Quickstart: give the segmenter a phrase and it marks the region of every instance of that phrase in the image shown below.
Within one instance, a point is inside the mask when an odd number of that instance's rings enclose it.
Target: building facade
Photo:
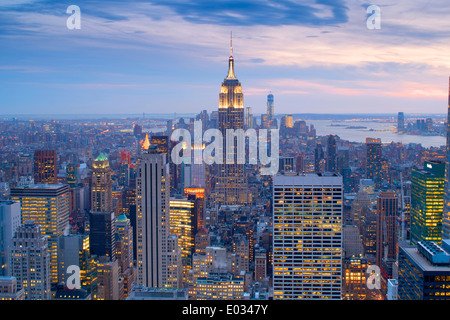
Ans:
[[[291,174],[293,175],[278,175],[274,177],[273,198],[273,293],[274,299],[341,299],[342,255],[342,225],[343,203],[342,177],[335,174],[329,175],[306,174],[302,175]]]

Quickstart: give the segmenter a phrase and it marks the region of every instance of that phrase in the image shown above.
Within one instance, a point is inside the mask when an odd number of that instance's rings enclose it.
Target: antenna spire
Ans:
[[[230,37],[230,56],[233,56],[233,52],[232,39],[232,32],[231,30]]]

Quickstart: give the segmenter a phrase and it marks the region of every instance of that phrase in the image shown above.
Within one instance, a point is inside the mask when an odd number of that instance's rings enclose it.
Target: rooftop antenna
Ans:
[[[230,56],[233,56],[233,52],[232,39],[232,32],[231,30],[230,37]]]

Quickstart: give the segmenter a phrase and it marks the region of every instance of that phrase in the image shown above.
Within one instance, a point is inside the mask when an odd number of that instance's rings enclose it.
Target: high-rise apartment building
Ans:
[[[445,173],[445,163],[438,161],[425,161],[423,169],[419,170],[412,170],[411,175],[411,209],[410,218],[411,242],[414,244],[420,241],[432,241],[439,244],[442,239],[442,220]]]
[[[308,174],[301,175],[292,174],[274,176],[273,189],[273,291],[274,299],[341,299],[342,255],[342,232],[343,194],[342,177],[335,174],[326,175]]]
[[[58,174],[57,165],[57,156],[55,150],[35,150],[34,157],[34,182],[38,184],[41,183],[46,183],[53,184],[57,183],[57,172]]]
[[[17,230],[15,235],[12,241],[10,253],[10,259],[11,275],[17,279],[17,290],[23,289],[25,296],[25,300],[50,300],[51,296],[50,269],[50,255],[48,249],[48,238],[42,234],[41,227],[33,221],[29,220],[23,223]]]
[[[155,147],[150,145],[148,138],[144,143],[141,157],[137,167],[136,193],[137,215],[136,227],[137,259],[136,263],[137,267],[137,284],[146,287],[163,287],[167,280],[167,257],[169,229],[169,190],[168,169],[166,163],[166,158],[164,154],[158,153]]]
[[[40,230],[48,239],[48,251],[50,255],[50,276],[52,285],[58,283],[58,239],[65,231],[69,226],[70,200],[70,189],[68,185],[64,184],[35,184],[11,189],[11,200],[20,201],[21,205],[22,223],[28,220],[31,220],[40,225]]]

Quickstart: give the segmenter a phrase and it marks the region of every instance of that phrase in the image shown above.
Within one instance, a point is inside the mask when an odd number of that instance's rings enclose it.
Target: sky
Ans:
[[[217,110],[221,83],[226,76],[230,49],[230,35],[232,31],[236,75],[243,87],[245,106],[251,107],[254,114],[265,113],[267,96],[271,92],[275,98],[275,113],[404,113],[447,113],[450,66],[450,5],[447,0],[296,0],[154,0],[88,0],[53,1],[45,0],[0,0],[0,114],[109,114],[194,113]],[[366,12],[370,4],[380,7],[380,29],[367,28],[367,20],[373,19],[373,12]],[[71,22],[73,12],[66,9],[72,4],[80,8],[80,29],[69,29],[66,22]]]

